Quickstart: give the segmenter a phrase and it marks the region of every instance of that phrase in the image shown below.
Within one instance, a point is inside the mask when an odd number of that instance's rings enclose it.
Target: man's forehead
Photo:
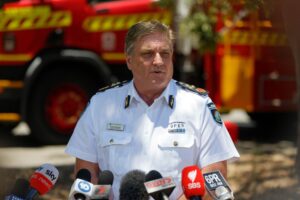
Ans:
[[[140,49],[145,49],[145,50],[149,49],[150,50],[154,48],[158,48],[166,50],[170,50],[172,49],[172,45],[171,41],[168,40],[168,38],[164,39],[158,38],[144,38],[137,42],[137,43],[140,47]]]
[[[171,46],[167,44],[162,46],[155,46],[148,44],[148,45],[146,44],[141,46],[140,45],[140,50],[142,51],[146,51],[159,50],[166,51],[170,51],[173,49],[170,47]]]

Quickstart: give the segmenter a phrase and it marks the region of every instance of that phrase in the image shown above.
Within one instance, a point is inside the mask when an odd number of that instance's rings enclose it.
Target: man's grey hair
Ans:
[[[147,35],[158,32],[161,33],[165,34],[170,41],[170,44],[173,51],[173,46],[175,39],[173,32],[168,26],[156,20],[152,20],[150,21],[142,21],[135,24],[128,30],[125,40],[125,52],[128,56],[129,55],[131,54],[134,47],[135,42],[139,40],[141,38]]]

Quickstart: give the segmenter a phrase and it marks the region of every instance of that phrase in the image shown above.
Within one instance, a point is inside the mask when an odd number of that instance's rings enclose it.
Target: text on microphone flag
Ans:
[[[215,172],[211,172],[203,174],[204,177],[207,184],[205,185],[207,186],[209,190],[213,190],[220,186],[227,186],[227,184],[223,177],[220,173],[221,172],[217,171]]]
[[[39,188],[39,192],[41,196],[42,195],[48,192],[53,186],[52,182],[46,177],[43,174],[39,173],[35,173],[31,176],[30,185],[34,188]]]
[[[173,184],[173,182],[172,177],[165,177],[163,178],[151,181],[145,182],[145,185],[149,188],[163,186],[167,186],[171,184]]]

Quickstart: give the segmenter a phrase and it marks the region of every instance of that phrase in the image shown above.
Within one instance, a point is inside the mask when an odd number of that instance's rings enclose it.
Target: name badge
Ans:
[[[113,123],[108,123],[107,126],[107,130],[122,131],[124,131],[125,125],[121,124]]]

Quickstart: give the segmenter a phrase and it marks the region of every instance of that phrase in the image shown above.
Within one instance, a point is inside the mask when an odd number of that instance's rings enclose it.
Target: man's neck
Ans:
[[[145,102],[148,106],[151,106],[153,104],[154,100],[160,96],[162,92],[155,94],[156,93],[150,94],[151,93],[143,94],[138,92],[140,96]]]
[[[151,106],[156,98],[158,98],[163,92],[165,88],[163,89],[154,89],[140,88],[136,86],[135,87],[138,94],[144,101],[148,106]]]

